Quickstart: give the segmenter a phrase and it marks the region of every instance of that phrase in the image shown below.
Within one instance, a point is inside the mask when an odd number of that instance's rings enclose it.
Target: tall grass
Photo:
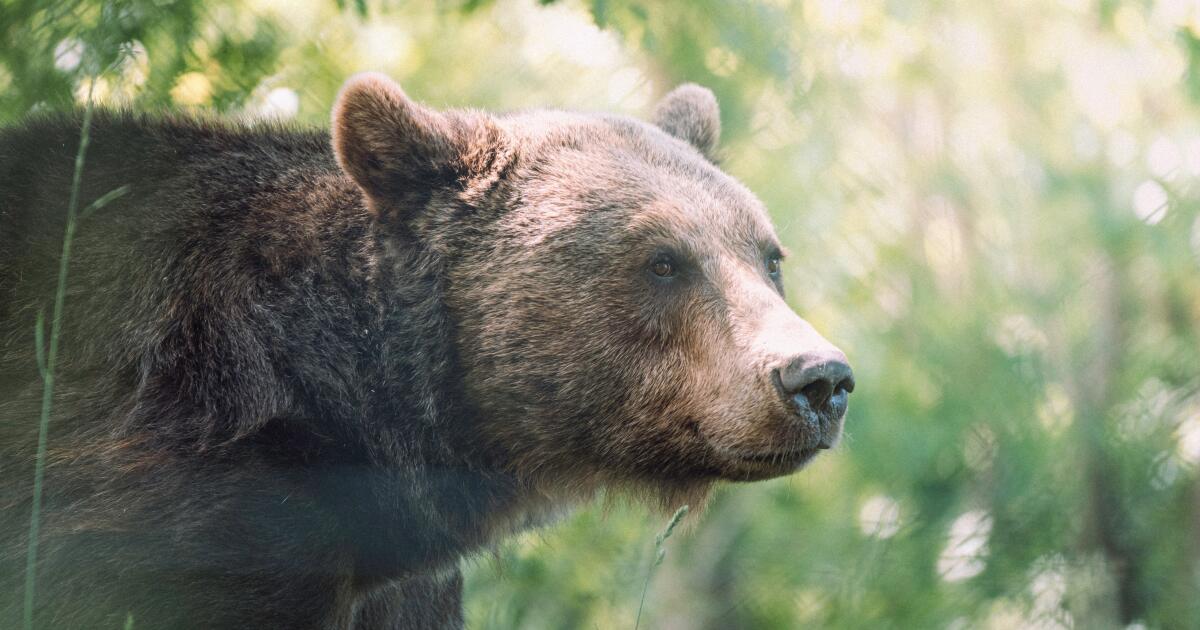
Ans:
[[[644,606],[649,585],[655,569],[664,561],[666,553],[665,542],[672,534],[677,525],[689,511],[689,505],[683,505],[674,514],[663,531],[655,537],[655,558],[647,570],[636,617],[634,630],[638,630],[640,623],[640,619]]]
[[[70,256],[78,220],[89,215],[127,192],[128,186],[117,188],[95,200],[80,212],[78,208],[82,175],[87,151],[94,108],[93,89],[96,81],[94,76],[90,82],[81,128],[79,146],[76,153],[64,235],[52,310],[48,346],[46,342],[44,310],[39,311],[35,327],[36,358],[43,386],[35,467],[24,585],[23,626],[26,630],[32,630],[40,524],[49,423],[51,418],[57,361]]]

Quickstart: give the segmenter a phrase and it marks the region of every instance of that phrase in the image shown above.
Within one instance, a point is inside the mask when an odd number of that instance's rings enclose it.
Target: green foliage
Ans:
[[[641,625],[699,628],[1119,626],[1200,627],[1200,210],[1200,13],[1188,3],[1073,0],[1042,2],[795,1],[465,0],[456,4],[259,0],[169,0],[69,1],[0,0],[0,121],[12,121],[34,107],[79,104],[89,88],[104,102],[289,117],[303,124],[323,124],[338,85],[353,72],[376,68],[395,76],[411,95],[436,105],[512,109],[547,105],[645,115],[657,97],[683,80],[712,86],[723,107],[725,166],[764,198],[791,251],[784,274],[795,309],[848,352],[858,377],[843,445],[797,476],[720,491],[658,569]],[[633,627],[657,518],[638,506],[584,507],[555,527],[521,536],[469,565],[467,613],[472,628]],[[119,58],[117,69],[95,84],[85,78]]]

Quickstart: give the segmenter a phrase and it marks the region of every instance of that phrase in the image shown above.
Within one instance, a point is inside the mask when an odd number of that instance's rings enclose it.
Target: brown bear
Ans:
[[[179,115],[99,110],[91,123],[80,196],[84,203],[123,185],[129,192],[78,223],[71,257],[45,469],[32,610],[35,627],[52,628],[198,628],[412,628],[461,626],[459,559],[610,487],[670,508],[699,501],[717,480],[749,481],[791,473],[837,441],[853,380],[844,355],[789,309],[783,298],[781,247],[760,201],[714,165],[720,117],[711,91],[687,84],[663,98],[651,124],[619,116],[548,111],[495,115],[474,111],[436,111],[413,102],[388,78],[367,74],[348,81],[333,110],[332,132]],[[15,627],[22,618],[41,387],[33,331],[39,310],[51,312],[82,115],[40,113],[0,133],[0,626]]]

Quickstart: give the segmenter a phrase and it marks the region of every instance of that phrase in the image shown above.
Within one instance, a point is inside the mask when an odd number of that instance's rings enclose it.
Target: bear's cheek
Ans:
[[[625,444],[620,453],[633,464],[652,462],[659,472],[669,475],[721,476],[721,447],[751,441],[771,442],[771,436],[759,436],[762,422],[772,413],[760,383],[755,382],[721,315],[722,308],[713,308],[694,296],[683,293],[651,300],[632,295],[603,316],[597,330],[604,330],[603,353],[612,360],[595,364],[605,382],[621,390],[613,393],[622,403],[618,412],[600,423],[600,444]]]
[[[663,347],[654,342],[625,339],[619,356],[624,356],[626,361],[609,366],[606,380],[621,389],[619,410],[598,424],[598,444],[602,449],[612,445],[623,445],[604,460],[614,463],[619,460],[645,474],[686,474],[690,471],[699,476],[715,476],[717,461],[712,445],[712,439],[739,431],[739,419],[749,400],[735,400],[735,381],[709,353],[676,346]],[[650,463],[652,469],[640,470],[645,463]]]

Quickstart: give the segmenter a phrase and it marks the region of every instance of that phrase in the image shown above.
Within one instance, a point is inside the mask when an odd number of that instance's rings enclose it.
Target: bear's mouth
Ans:
[[[816,455],[822,449],[816,448],[802,448],[793,450],[772,451],[757,453],[734,453],[732,454],[736,459],[747,462],[768,464],[792,462],[795,461],[807,461]]]
[[[729,479],[748,481],[767,479],[792,473],[802,468],[814,459],[820,452],[828,447],[819,442],[815,443],[811,440],[797,440],[802,446],[791,440],[782,440],[775,443],[779,446],[774,448],[765,444],[761,449],[751,447],[725,446],[718,442],[705,439],[712,453],[724,462],[725,476]],[[695,433],[703,439],[705,434],[696,427]]]

